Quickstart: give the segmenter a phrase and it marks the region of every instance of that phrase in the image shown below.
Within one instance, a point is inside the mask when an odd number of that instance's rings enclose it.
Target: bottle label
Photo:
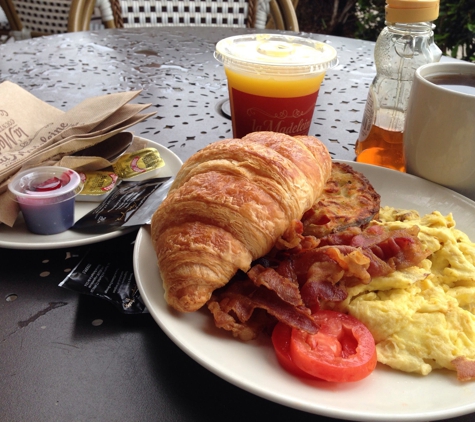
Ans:
[[[300,97],[286,98],[272,98],[250,94],[234,89],[232,91],[232,116],[234,137],[241,138],[249,133],[259,131],[271,131],[283,133],[293,136],[298,135],[307,135],[310,127],[318,94],[318,90],[312,94]]]
[[[362,123],[361,124],[360,133],[358,138],[358,142],[363,142],[367,137],[370,132],[375,120],[375,104],[374,93],[372,87],[370,87],[367,99]]]

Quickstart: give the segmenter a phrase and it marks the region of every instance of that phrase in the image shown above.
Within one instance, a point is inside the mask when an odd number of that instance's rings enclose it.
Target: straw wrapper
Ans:
[[[7,191],[9,179],[21,169],[44,164],[56,164],[62,159],[105,140],[131,126],[149,117],[155,113],[140,113],[151,104],[129,104],[129,102],[139,95],[140,91],[133,91],[88,98],[68,111],[64,112],[42,101],[15,84],[7,81],[0,84],[0,222],[12,227],[18,214],[18,206]],[[70,157],[70,168],[74,168],[75,164],[83,166],[85,161],[84,157]],[[100,166],[100,160],[91,159],[95,167]]]

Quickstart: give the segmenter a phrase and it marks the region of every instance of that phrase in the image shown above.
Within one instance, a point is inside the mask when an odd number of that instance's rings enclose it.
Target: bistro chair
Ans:
[[[101,18],[103,25],[107,28],[115,28],[114,18],[114,14],[112,10],[112,5],[110,0],[86,0],[86,2],[95,4],[95,8],[98,9],[99,14]],[[91,10],[89,5],[88,11]]]
[[[114,18],[114,27],[121,28],[152,26],[203,26],[236,27],[265,28],[266,26],[278,29],[295,31],[299,30],[297,18],[292,0],[197,0],[193,1],[185,0],[110,0]]]
[[[0,37],[5,37],[8,39],[10,36],[11,31],[19,29],[17,27],[12,25],[13,21],[13,17],[7,4],[5,0],[0,0]]]
[[[266,25],[266,28],[273,28],[283,30],[287,30],[297,32],[299,31],[299,27],[298,20],[296,14],[296,8],[299,0],[270,0],[270,9],[269,18]]]
[[[4,14],[3,8],[0,8],[0,43],[4,42],[4,37],[9,37],[9,36],[11,29],[10,25],[5,13]]]
[[[11,29],[8,21],[6,19],[4,20],[0,20],[0,37],[5,36],[9,36]]]
[[[60,33],[81,31],[89,29],[90,19],[96,4],[91,0],[0,0],[11,27],[13,31],[18,31],[23,35],[19,38],[25,38],[55,34]]]

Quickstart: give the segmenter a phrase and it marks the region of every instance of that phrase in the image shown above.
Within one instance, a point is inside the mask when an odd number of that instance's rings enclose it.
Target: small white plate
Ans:
[[[162,284],[148,228],[142,227],[139,232],[134,249],[134,266],[137,283],[146,305],[156,322],[177,345],[192,358],[212,372],[233,384],[256,395],[281,404],[304,411],[335,418],[359,421],[432,421],[454,417],[475,412],[475,382],[460,383],[453,372],[438,369],[425,377],[399,372],[380,364],[369,377],[357,383],[338,384],[298,379],[288,374],[278,365],[270,340],[266,339],[244,343],[235,339],[228,333],[216,328],[210,313],[206,310],[188,314],[178,313],[169,308],[164,300]],[[418,210],[422,214],[437,210],[445,214],[452,212],[459,228],[467,233],[471,239],[475,241],[475,202],[435,184],[413,176],[379,167],[356,163],[346,162],[365,174],[382,197],[382,205]]]
[[[13,227],[9,227],[4,224],[0,224],[0,247],[14,249],[32,249],[36,250],[79,246],[103,241],[126,234],[133,230],[133,227],[107,233],[96,234],[82,233],[70,230],[60,233],[52,235],[40,235],[29,232],[20,212],[20,214]],[[178,156],[164,146],[149,140],[138,138],[139,140],[144,142],[147,146],[157,148],[165,162],[164,172],[163,175],[175,175],[181,167],[182,162]],[[84,202],[76,201],[75,206],[75,219],[76,221],[98,206],[98,202]]]

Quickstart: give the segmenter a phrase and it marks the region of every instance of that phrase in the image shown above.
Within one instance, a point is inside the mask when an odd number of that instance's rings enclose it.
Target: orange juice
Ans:
[[[257,75],[237,73],[229,69],[225,69],[228,81],[231,109],[231,115],[234,116],[233,123],[233,132],[235,137],[240,138],[250,132],[263,131],[271,131],[285,133],[291,135],[308,135],[320,85],[324,77],[324,73],[304,77],[297,79],[286,76],[269,77]]]
[[[240,138],[251,132],[262,131],[271,131],[285,133],[292,135],[307,135],[309,130],[320,86],[324,78],[326,70],[336,64],[336,51],[329,45],[307,38],[274,34],[250,34],[250,35],[230,37],[220,41],[217,45],[215,56],[224,66],[228,84],[234,137]]]
[[[228,86],[243,92],[267,97],[288,98],[304,96],[311,94],[318,90],[324,78],[324,73],[296,79],[284,75],[280,76],[269,77],[250,74],[245,74],[239,73],[227,68],[225,70],[228,81]]]

